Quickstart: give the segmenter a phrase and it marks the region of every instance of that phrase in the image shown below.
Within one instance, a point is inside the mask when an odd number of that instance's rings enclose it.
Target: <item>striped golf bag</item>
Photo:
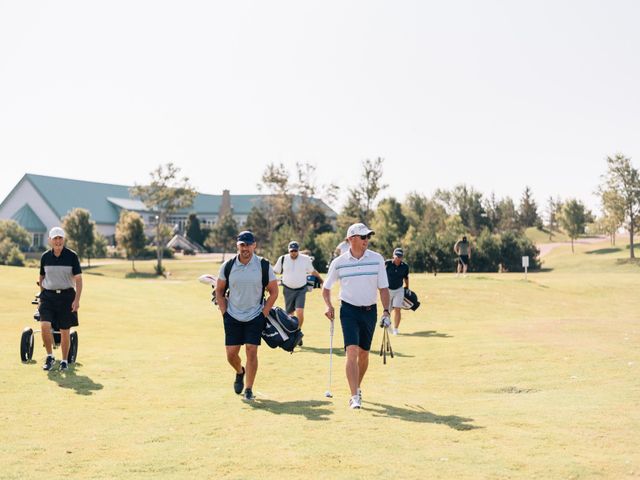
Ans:
[[[264,329],[262,333],[262,337],[271,348],[275,348],[279,347],[289,352],[293,352],[296,346],[300,344],[303,334],[299,327],[298,319],[294,316],[290,316],[280,307],[271,308],[269,315],[267,316]]]

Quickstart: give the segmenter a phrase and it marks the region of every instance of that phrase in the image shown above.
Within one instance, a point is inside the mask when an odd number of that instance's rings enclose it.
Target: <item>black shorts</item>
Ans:
[[[40,315],[40,321],[50,322],[54,330],[64,329],[65,330],[79,325],[77,312],[72,312],[71,307],[75,297],[75,290],[72,288],[64,290],[60,290],[58,294],[53,290],[43,290],[40,295],[40,303],[38,308]]]
[[[225,312],[223,316],[225,335],[225,346],[232,346],[247,344],[256,345],[261,345],[262,332],[264,329],[266,320],[262,313],[253,319],[247,322],[241,322],[232,317],[229,313]]]
[[[469,256],[467,255],[460,255],[459,257],[460,263],[462,263],[464,265],[468,265],[469,263]]]
[[[376,323],[377,315],[377,305],[373,305],[369,307],[361,307],[355,306],[342,301],[340,309],[340,319],[343,332],[344,342],[345,348],[350,345],[356,345],[366,351],[370,350],[371,345]]]

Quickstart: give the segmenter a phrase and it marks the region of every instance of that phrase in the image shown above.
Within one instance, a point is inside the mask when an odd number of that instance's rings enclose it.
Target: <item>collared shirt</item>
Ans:
[[[243,265],[237,257],[230,271],[229,296],[227,303],[227,312],[235,319],[239,321],[249,321],[258,316],[263,306],[262,302],[263,298],[262,271],[260,257],[254,254],[247,264]],[[226,265],[230,260],[222,264],[219,274],[219,278],[226,281],[224,270]],[[277,279],[270,265],[269,268],[269,282]]]
[[[407,264],[403,261],[398,265],[395,264],[392,259],[386,261],[386,272],[388,277],[389,285],[389,289],[400,289],[403,285],[403,280],[409,276],[409,268]]]
[[[384,263],[384,258],[378,253],[367,249],[359,260],[353,257],[350,250],[333,260],[324,283],[324,288],[329,289],[338,279],[340,283],[340,300],[356,306],[369,306],[377,303],[377,289],[388,288],[388,281]]]
[[[44,277],[41,287],[48,290],[68,289],[75,287],[75,275],[82,274],[78,256],[73,250],[63,247],[59,256],[55,255],[52,249],[48,250],[41,255],[40,268],[40,275]]]
[[[278,274],[282,273],[282,283],[289,288],[294,289],[298,289],[307,285],[307,274],[311,273],[315,270],[313,266],[311,258],[307,255],[299,253],[296,259],[292,259],[290,254],[282,255],[276,262],[274,268],[274,272]]]

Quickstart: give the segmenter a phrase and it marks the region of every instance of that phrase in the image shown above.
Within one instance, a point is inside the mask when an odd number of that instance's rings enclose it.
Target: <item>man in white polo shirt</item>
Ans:
[[[286,311],[290,315],[295,314],[299,321],[300,329],[304,321],[304,311],[307,289],[307,275],[311,274],[317,277],[321,284],[323,281],[320,275],[314,268],[311,258],[307,255],[299,253],[299,245],[296,241],[291,241],[288,246],[289,254],[280,256],[274,267],[275,274],[282,274],[282,280]]]
[[[325,314],[332,322],[336,316],[331,300],[331,286],[340,279],[340,318],[346,352],[346,374],[351,394],[349,405],[351,409],[360,409],[362,401],[361,385],[368,366],[370,349],[377,318],[377,291],[379,291],[381,301],[384,309],[381,323],[386,329],[390,324],[388,280],[382,255],[368,249],[368,242],[374,232],[362,223],[355,223],[348,228],[347,237],[350,246],[349,250],[335,259],[331,264],[323,287],[323,296],[326,306]]]

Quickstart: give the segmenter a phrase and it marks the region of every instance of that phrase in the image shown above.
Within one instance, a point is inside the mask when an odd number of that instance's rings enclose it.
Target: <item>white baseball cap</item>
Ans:
[[[56,237],[60,237],[65,238],[65,234],[64,230],[60,227],[54,227],[50,230],[49,234],[49,238],[52,239]]]
[[[347,231],[347,237],[349,238],[353,236],[360,235],[364,235],[375,234],[375,232],[367,227],[364,223],[357,223],[350,226]]]

